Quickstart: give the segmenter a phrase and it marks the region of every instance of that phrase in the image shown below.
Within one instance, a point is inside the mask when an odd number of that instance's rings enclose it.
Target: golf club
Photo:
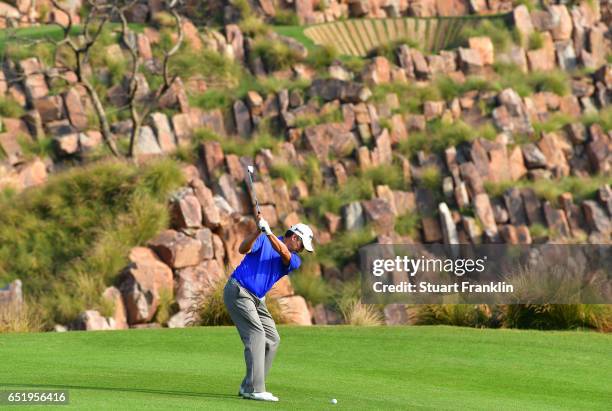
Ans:
[[[250,189],[252,197],[254,199],[256,210],[257,216],[258,218],[261,214],[261,213],[254,186],[253,180],[253,176],[255,172],[255,168],[252,166],[247,166],[247,170],[249,178],[250,184]]]

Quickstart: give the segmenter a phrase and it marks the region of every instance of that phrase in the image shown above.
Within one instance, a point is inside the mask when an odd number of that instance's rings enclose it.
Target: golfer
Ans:
[[[239,389],[239,395],[248,399],[267,401],[278,401],[277,397],[266,391],[265,380],[274,359],[280,340],[275,324],[266,306],[265,295],[279,279],[300,267],[301,260],[298,254],[304,249],[312,253],[313,232],[307,225],[299,223],[293,226],[282,236],[275,236],[266,220],[258,216],[258,230],[248,235],[239,246],[239,252],[245,255],[239,266],[235,269],[224,289],[224,302],[243,342],[246,367],[246,374]]]

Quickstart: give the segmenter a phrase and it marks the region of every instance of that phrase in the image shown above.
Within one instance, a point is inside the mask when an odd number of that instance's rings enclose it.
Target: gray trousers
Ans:
[[[244,345],[244,355],[246,366],[246,374],[241,385],[242,389],[246,392],[265,392],[265,379],[272,365],[280,340],[275,324],[264,302],[237,283],[230,279],[224,289],[224,302],[233,321],[237,328],[241,339]]]

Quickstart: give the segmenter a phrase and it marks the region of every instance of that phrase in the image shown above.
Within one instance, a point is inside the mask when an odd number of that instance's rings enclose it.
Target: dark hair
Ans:
[[[296,233],[290,230],[287,230],[284,236],[285,237],[289,237],[293,235],[297,235]]]

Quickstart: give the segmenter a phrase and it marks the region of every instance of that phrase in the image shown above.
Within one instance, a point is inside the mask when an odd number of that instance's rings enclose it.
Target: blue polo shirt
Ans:
[[[260,298],[264,297],[266,294],[279,279],[296,269],[301,265],[301,260],[297,253],[292,253],[288,266],[284,264],[281,256],[273,247],[266,235],[260,235],[255,241],[249,253],[247,253],[237,268],[233,272],[232,277],[236,280],[244,287]],[[283,242],[283,236],[278,237]]]

